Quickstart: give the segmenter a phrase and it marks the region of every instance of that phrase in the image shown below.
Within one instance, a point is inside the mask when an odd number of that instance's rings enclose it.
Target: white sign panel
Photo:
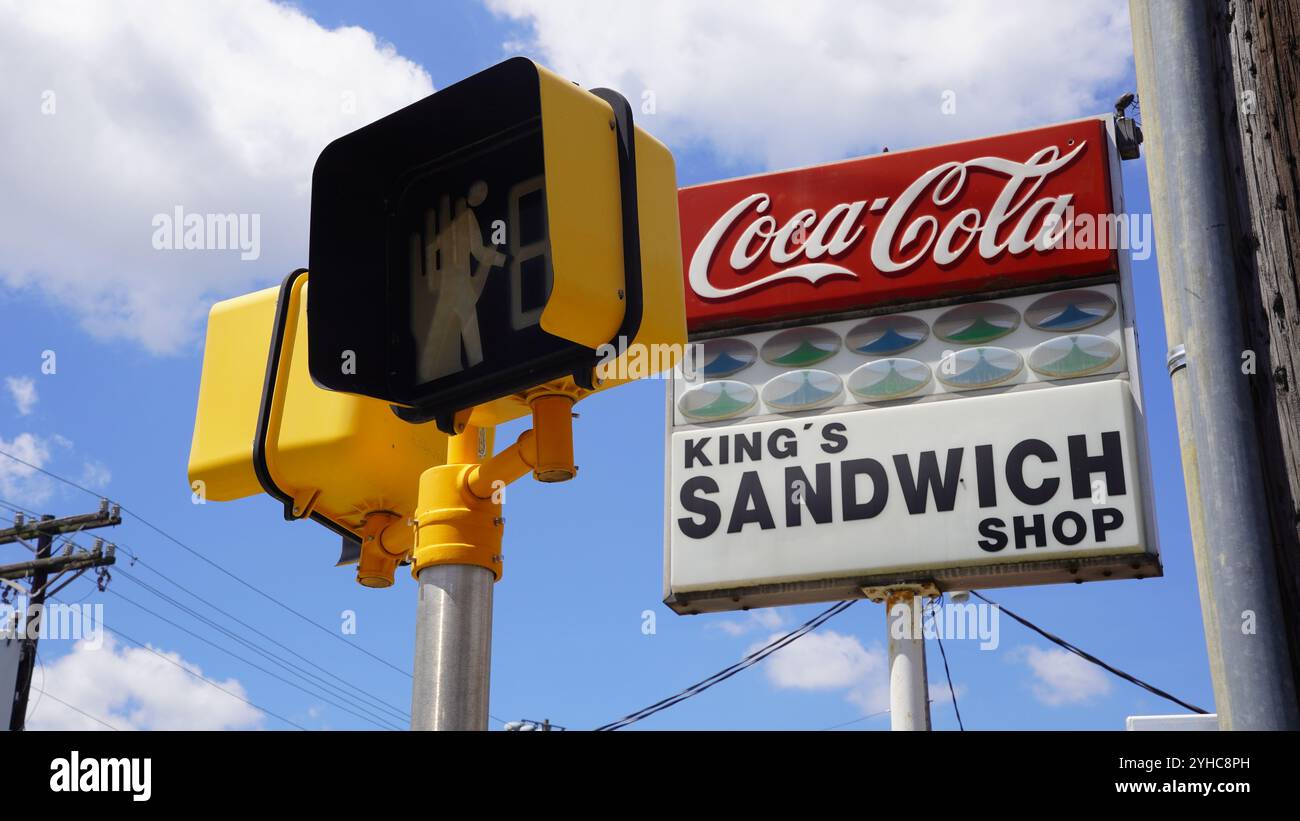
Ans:
[[[855,596],[862,586],[888,582],[946,580],[948,588],[1160,574],[1144,525],[1142,485],[1132,394],[1127,380],[1111,378],[1069,385],[1036,387],[946,401],[832,412],[766,421],[674,430],[669,446],[668,603],[683,613]]]
[[[848,277],[811,283],[792,277],[730,295],[687,291],[693,350],[675,373],[667,396],[665,602],[680,614],[857,598],[867,589],[923,583],[950,590],[1161,576],[1128,257],[1123,245],[1103,242],[1083,213],[1107,220],[1126,217],[1111,120],[1088,121],[1104,151],[1074,169],[1057,191],[1078,209],[1064,228],[1071,241],[1050,251],[1051,263],[1028,278],[1013,275],[1031,256],[949,259],[931,274],[887,272],[873,260],[858,265],[890,279]],[[811,229],[807,254],[828,252],[814,216],[853,203],[885,206],[881,175],[896,163],[906,191],[920,167],[992,156],[1032,156],[1031,143],[978,150],[960,146],[733,180],[682,191],[683,237],[687,259],[714,260],[707,274],[736,286],[710,243],[711,230],[735,203],[766,196],[764,214],[731,239],[730,276],[755,279],[772,273],[749,259],[758,240],[782,252],[767,261],[784,266],[801,224]],[[899,240],[909,249],[976,227],[979,213],[996,213],[1005,194],[986,186],[964,210],[946,200],[912,223],[921,233]],[[1082,122],[1021,136],[1036,142],[1047,136],[1079,151]],[[846,246],[835,264],[846,264],[855,251]],[[964,230],[956,212],[977,220]]]

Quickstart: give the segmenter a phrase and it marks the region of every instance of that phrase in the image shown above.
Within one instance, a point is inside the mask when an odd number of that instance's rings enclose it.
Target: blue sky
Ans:
[[[400,572],[396,587],[378,591],[359,588],[350,569],[335,569],[337,539],[316,525],[284,523],[270,498],[191,505],[186,469],[202,353],[202,316],[212,301],[275,282],[304,257],[310,158],[290,170],[266,160],[301,152],[296,140],[259,155],[298,111],[211,157],[217,170],[176,160],[237,118],[229,97],[159,96],[124,128],[121,106],[93,105],[159,70],[127,59],[119,77],[61,74],[34,56],[27,71],[0,83],[31,102],[20,127],[50,133],[0,169],[0,180],[28,195],[40,246],[15,234],[0,243],[0,378],[32,379],[37,398],[24,415],[7,390],[0,400],[0,449],[41,442],[47,469],[98,487],[223,567],[325,627],[338,631],[344,611],[356,611],[357,645],[408,670],[413,642],[414,583]],[[1135,86],[1122,3],[1091,4],[1070,51],[1041,44],[1016,57],[982,49],[915,83],[878,66],[869,47],[827,69],[766,9],[734,31],[713,31],[678,6],[665,7],[659,46],[616,48],[645,40],[632,24],[611,30],[600,54],[589,59],[574,41],[591,22],[524,2],[398,3],[308,2],[292,21],[252,0],[241,7],[309,37],[345,25],[366,29],[442,87],[521,50],[589,85],[657,90],[662,113],[641,122],[674,149],[680,185],[1025,127],[1107,110],[1109,101]],[[547,719],[570,728],[592,728],[666,696],[740,658],[755,643],[806,620],[825,606],[787,607],[768,615],[677,616],[662,605],[664,383],[651,380],[586,399],[575,431],[579,479],[559,486],[523,481],[508,490],[505,577],[496,587],[491,713],[501,719]],[[993,591],[988,595],[1094,654],[1193,703],[1213,707],[1188,529],[1157,276],[1158,254],[1133,266],[1164,578]],[[796,686],[765,663],[639,725],[655,729],[823,729],[861,718],[884,674],[878,664],[886,636],[883,608],[862,601],[823,627],[802,659],[830,671]],[[960,640],[945,645],[968,729],[1117,729],[1127,715],[1178,712],[1178,708],[1121,681],[1059,664],[1046,643],[1004,617],[997,652]],[[108,536],[164,574],[403,712],[409,708],[410,679],[325,635],[129,518]],[[159,727],[169,722],[283,728],[281,720],[233,711],[204,685],[167,689],[114,667],[77,663],[66,642],[44,642],[36,685],[113,723]],[[117,218],[102,191],[139,193],[153,185],[163,192],[140,207],[182,200],[194,211],[266,211],[263,259],[247,263],[228,255],[195,261],[174,252],[148,251],[148,216],[127,248],[103,227]],[[219,683],[235,679],[251,702],[309,728],[366,728],[372,725],[299,692],[139,610],[119,595],[94,593],[109,626],[182,658]],[[737,67],[683,80],[659,68],[678,45],[695,60],[707,37],[717,37],[719,61],[742,39],[752,37],[754,59],[800,77],[794,91],[768,91]],[[58,516],[90,509],[93,497],[11,469],[0,473],[0,499]],[[122,555],[110,589],[218,642],[229,644],[128,579],[131,575],[183,599],[186,595]],[[83,161],[76,139],[101,140],[113,133],[124,162],[95,166],[97,177],[36,183],[23,176],[22,157],[52,172]],[[388,83],[394,70],[418,97],[422,84],[381,47],[337,61]],[[1149,213],[1144,160],[1123,164],[1128,211]],[[82,726],[85,721],[34,695],[34,726]],[[832,13],[813,6],[801,23],[832,51],[838,26]],[[300,86],[275,80],[289,42],[257,70],[286,95]],[[933,112],[945,88],[958,88],[959,115],[946,120]],[[42,90],[59,91],[59,114],[37,120]],[[955,729],[952,705],[935,701],[934,727]],[[96,136],[67,136],[60,118],[97,125]],[[131,154],[133,133],[150,149],[165,145],[172,159]],[[896,8],[872,10],[897,26],[918,24]],[[938,47],[919,42],[914,53],[879,60],[922,60]],[[845,82],[839,70],[878,73],[877,82]],[[844,729],[887,729],[888,717],[877,715]],[[931,684],[943,682],[938,650],[930,643]],[[57,353],[57,373],[41,373],[43,351]],[[93,589],[79,580],[63,596],[74,601]],[[259,59],[250,54],[225,53],[226,66]],[[777,118],[782,93],[798,116]],[[16,561],[20,547],[0,547],[0,561]],[[1049,87],[1048,73],[1068,75],[1065,88]],[[1051,16],[1045,6],[1026,6],[1027,18]],[[162,28],[207,25],[173,17]],[[497,441],[512,441],[521,423],[501,430]],[[656,617],[653,635],[641,629],[647,609]]]

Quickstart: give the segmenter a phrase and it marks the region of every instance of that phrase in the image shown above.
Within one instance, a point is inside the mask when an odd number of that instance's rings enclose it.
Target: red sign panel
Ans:
[[[742,325],[788,316],[806,316],[1067,279],[1117,270],[1117,257],[1112,242],[1075,242],[1073,229],[1084,213],[1093,220],[1112,213],[1107,136],[1104,121],[1095,118],[1000,136],[688,187],[679,192],[689,330]]]

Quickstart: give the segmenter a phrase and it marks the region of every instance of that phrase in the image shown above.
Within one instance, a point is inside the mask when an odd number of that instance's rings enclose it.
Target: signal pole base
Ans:
[[[411,730],[442,730],[483,731],[487,729],[488,717],[494,573],[485,567],[460,564],[436,564],[424,568],[417,574],[418,586],[417,624],[411,720]]]

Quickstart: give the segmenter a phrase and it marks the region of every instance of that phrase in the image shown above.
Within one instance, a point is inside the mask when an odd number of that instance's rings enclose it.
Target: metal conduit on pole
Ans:
[[[1249,383],[1241,369],[1245,338],[1231,231],[1233,223],[1228,191],[1228,170],[1218,116],[1219,97],[1212,64],[1207,7],[1178,0],[1132,0],[1134,41],[1142,113],[1147,127],[1148,167],[1159,244],[1162,291],[1167,304],[1171,345],[1180,341],[1171,358],[1198,573],[1216,702],[1222,729],[1300,729],[1273,546]]]

